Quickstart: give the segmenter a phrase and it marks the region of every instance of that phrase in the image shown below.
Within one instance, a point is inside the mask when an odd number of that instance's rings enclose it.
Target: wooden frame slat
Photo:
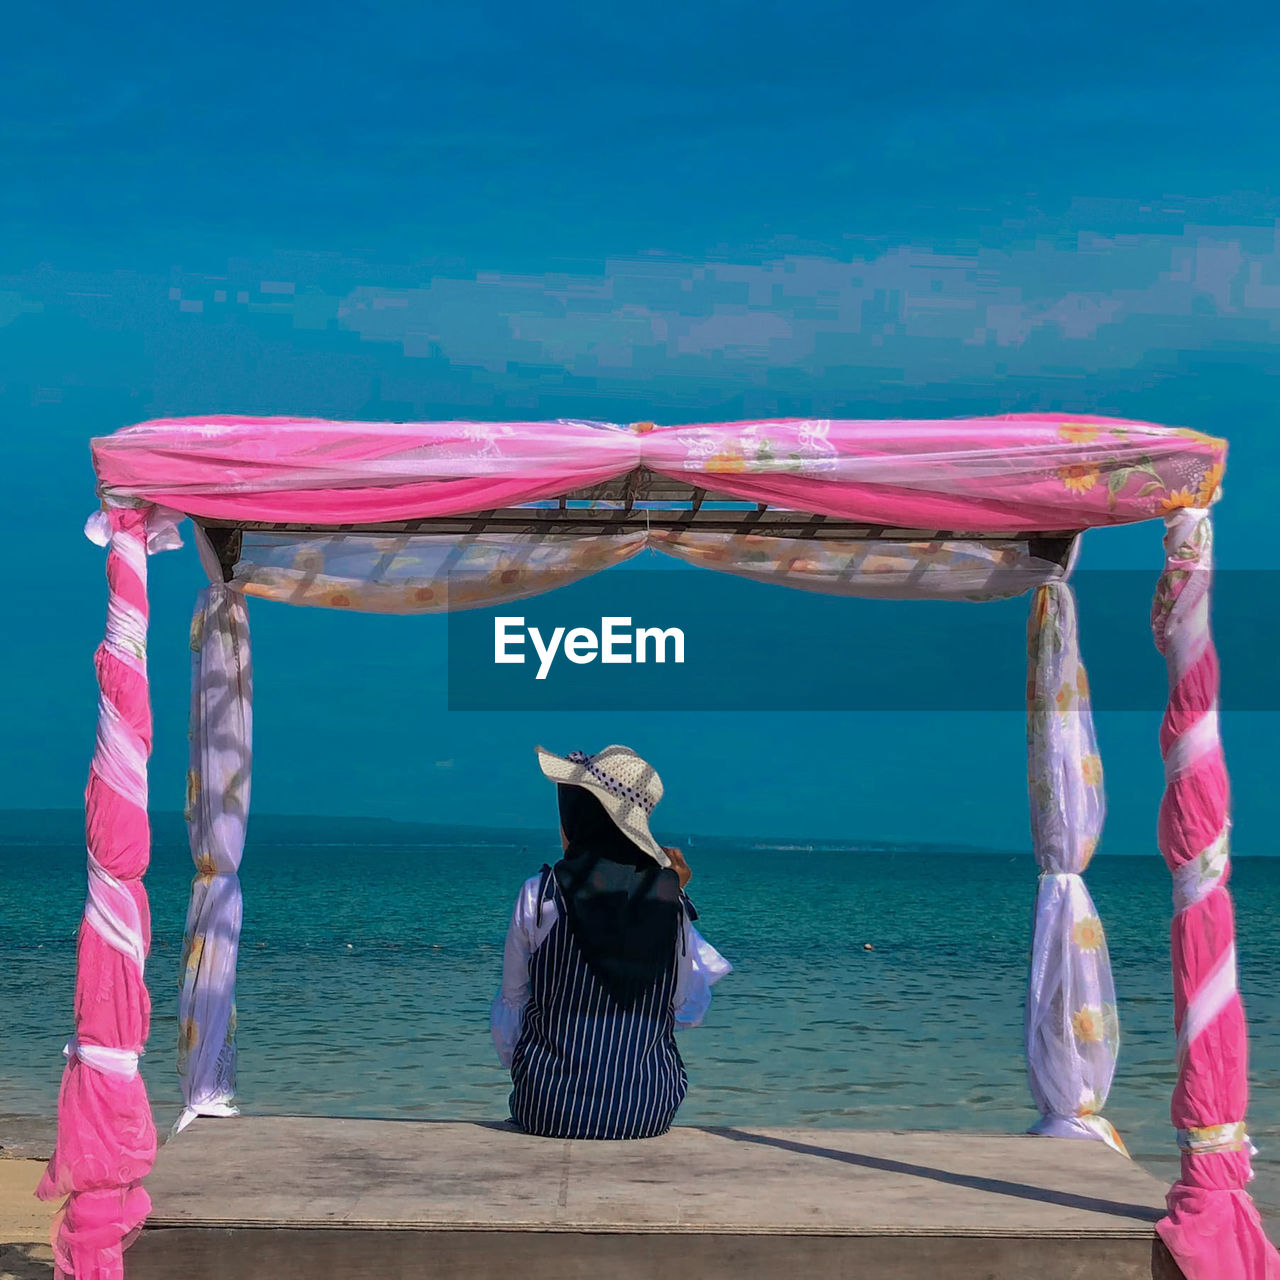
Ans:
[[[487,533],[586,536],[653,529],[697,531],[815,539],[821,541],[939,541],[1026,542],[1035,556],[1065,564],[1079,530],[1030,530],[1016,534],[894,527],[840,519],[811,512],[784,509],[737,499],[676,478],[656,476],[643,467],[619,477],[548,500],[549,506],[532,504],[451,516],[384,522],[327,525],[198,519],[213,544],[228,580],[240,555],[242,534],[250,531],[300,535],[378,534],[383,536],[428,535],[462,538]]]

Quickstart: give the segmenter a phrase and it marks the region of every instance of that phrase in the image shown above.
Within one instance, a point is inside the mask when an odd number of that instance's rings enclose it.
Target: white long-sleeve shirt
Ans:
[[[543,900],[539,923],[538,901],[542,880],[541,874],[530,877],[521,889],[514,906],[505,944],[502,983],[491,1007],[491,1034],[502,1065],[509,1068],[521,1032],[530,990],[529,962],[534,952],[542,945],[559,916],[553,896]],[[676,1028],[682,1030],[699,1026],[711,1004],[711,987],[732,970],[732,965],[706,941],[682,913],[683,945],[680,952],[674,1001]]]

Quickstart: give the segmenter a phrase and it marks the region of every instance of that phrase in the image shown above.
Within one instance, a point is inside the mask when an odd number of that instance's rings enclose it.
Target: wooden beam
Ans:
[[[547,505],[525,505],[443,517],[425,517],[399,521],[321,525],[251,521],[199,520],[217,547],[227,575],[240,553],[238,534],[249,531],[294,535],[372,534],[390,536],[419,535],[465,538],[487,533],[556,536],[587,536],[647,530],[691,530],[738,535],[751,534],[830,541],[936,541],[1026,542],[1036,556],[1065,564],[1078,530],[1031,530],[1014,534],[895,527],[840,519],[806,511],[786,510],[725,495],[683,479],[656,475],[643,466],[610,480],[566,493]]]
[[[232,581],[235,566],[240,557],[242,541],[242,529],[235,527],[201,524],[217,556],[222,573],[224,582]]]
[[[566,509],[556,508],[505,508],[482,513],[401,521],[333,526],[295,523],[198,520],[212,535],[216,529],[300,535],[308,534],[338,536],[345,534],[464,536],[486,533],[522,533],[567,536],[586,536],[646,529],[683,530],[812,538],[824,541],[924,541],[1035,542],[1041,549],[1033,553],[1054,560],[1067,551],[1077,531],[1030,531],[1011,533],[890,527],[842,520],[806,512],[757,507],[745,510],[688,509]]]
[[[1032,536],[1027,539],[1029,553],[1036,558],[1056,563],[1065,568],[1069,560],[1076,535],[1063,535],[1045,534]]]

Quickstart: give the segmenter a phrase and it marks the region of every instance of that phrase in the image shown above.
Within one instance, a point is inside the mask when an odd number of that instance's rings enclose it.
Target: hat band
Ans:
[[[568,761],[582,765],[602,785],[612,793],[626,798],[645,810],[646,814],[651,813],[655,802],[635,788],[628,786],[598,767],[594,764],[594,759],[581,750],[573,750],[565,757]]]

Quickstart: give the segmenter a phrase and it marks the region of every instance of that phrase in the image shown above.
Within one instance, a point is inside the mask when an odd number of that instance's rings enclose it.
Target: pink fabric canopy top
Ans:
[[[904,527],[994,533],[1082,529],[1161,517],[1180,507],[1205,508],[1216,498],[1225,465],[1226,441],[1196,431],[1107,418],[1039,414],[952,420],[772,420],[663,427],[566,421],[548,422],[344,423],[310,419],[221,417],[156,420],[93,441],[93,457],[103,498],[115,502],[144,501],[205,518],[322,525],[459,515],[553,497],[625,474],[638,466],[737,498],[846,519]]]

